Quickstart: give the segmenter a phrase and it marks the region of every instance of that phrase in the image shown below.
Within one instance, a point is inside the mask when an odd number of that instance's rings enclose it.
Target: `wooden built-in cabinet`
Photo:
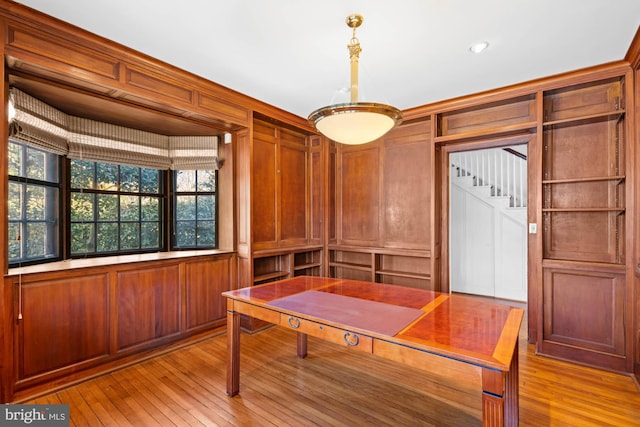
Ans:
[[[632,336],[634,360],[634,366],[632,371],[635,375],[636,380],[640,385],[640,246],[636,243],[634,255],[629,254],[632,260],[634,275],[634,288],[631,298],[632,303],[630,305],[633,311],[635,321],[632,325],[633,331]],[[627,54],[627,58],[630,62],[633,70],[634,83],[633,90],[634,94],[633,98],[634,104],[634,108],[629,110],[630,121],[635,125],[635,145],[633,142],[633,135],[629,138],[632,144],[636,146],[640,145],[640,30],[636,35]],[[640,241],[640,218],[635,218],[636,223],[635,234],[631,234],[632,238],[637,242]],[[640,185],[635,184],[634,199],[636,206],[640,203]],[[635,151],[635,163],[637,169],[640,164],[640,150]]]
[[[231,289],[235,266],[235,254],[222,254],[117,264],[13,275],[4,280],[11,290],[13,304],[9,313],[14,329],[13,363],[15,367],[14,391],[17,392],[92,368],[96,370],[125,357],[135,358],[137,354],[224,326],[226,319],[225,300],[220,293]]]
[[[251,286],[300,275],[323,275],[323,240],[324,202],[322,138],[309,135],[276,120],[257,115],[254,119],[250,134],[243,138],[238,145],[239,170],[243,173],[238,183],[240,198],[248,203],[238,204],[239,222],[239,286]],[[243,316],[241,326],[245,331],[253,332],[267,325],[259,320]]]
[[[433,151],[430,135],[430,120],[424,120],[419,122],[405,125],[393,130],[380,140],[360,146],[337,145],[330,155],[329,172],[332,176],[330,182],[336,193],[330,201],[330,211],[335,213],[329,234],[329,253],[328,274],[332,277],[381,282],[433,290],[431,278],[433,260],[431,256],[432,240],[431,183]]]
[[[252,213],[253,251],[285,246],[294,246],[307,244],[309,239],[309,209],[307,203],[309,196],[309,159],[307,139],[305,134],[259,120],[254,120],[253,128]]]
[[[629,369],[625,325],[630,319],[630,306],[626,302],[631,282],[627,286],[626,263],[627,240],[626,236],[627,220],[626,212],[628,160],[627,156],[625,95],[625,77],[617,77],[544,92],[542,175],[543,271],[542,297],[539,303],[541,323],[537,339],[538,349],[543,353],[622,371]]]

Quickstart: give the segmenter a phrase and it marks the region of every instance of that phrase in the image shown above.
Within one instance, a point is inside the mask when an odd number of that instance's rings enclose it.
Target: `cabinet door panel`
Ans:
[[[186,263],[186,329],[191,329],[207,325],[217,321],[224,320],[226,315],[226,298],[222,297],[221,293],[228,290],[231,282],[229,273],[230,267],[230,258]]]
[[[18,370],[19,380],[41,373],[108,354],[108,283],[106,274],[100,274],[30,283],[22,286],[22,309],[23,319],[19,324],[20,350],[22,363]]]
[[[379,241],[380,165],[380,145],[368,145],[355,148],[349,147],[342,150],[340,161],[340,198],[339,203],[342,208],[337,210],[342,216],[338,218],[340,231],[339,240],[344,244],[367,245],[377,245]]]
[[[117,293],[116,297],[119,311],[117,317],[117,349],[121,350],[134,345],[143,343],[174,334],[179,333],[179,311],[180,303],[179,280],[179,268],[177,264],[172,266],[118,273]]]
[[[321,244],[323,241],[324,227],[323,229],[324,203],[323,166],[322,141],[320,137],[313,137],[309,139],[311,144],[310,151],[310,171],[309,175],[311,179],[311,189],[310,194],[311,198],[310,207],[311,211],[310,226],[310,243],[315,244]]]
[[[306,243],[307,237],[307,157],[305,146],[293,146],[281,144],[280,151],[281,176],[280,207],[280,235],[281,245]]]
[[[394,130],[385,139],[384,172],[384,245],[388,247],[399,247],[415,249],[430,249],[430,196],[431,170],[430,127],[429,122],[424,122]]]
[[[252,169],[253,179],[252,203],[253,207],[252,217],[254,249],[272,247],[277,244],[277,204],[276,195],[277,187],[276,170],[277,160],[276,153],[277,147],[273,128],[265,128],[262,134],[257,132],[258,126],[254,125],[253,152],[253,165]],[[272,133],[271,138],[266,134],[270,129]]]
[[[620,370],[624,369],[625,340],[624,323],[624,311],[625,285],[624,274],[601,272],[568,270],[560,268],[546,268],[543,276],[542,339],[538,342],[544,353]]]

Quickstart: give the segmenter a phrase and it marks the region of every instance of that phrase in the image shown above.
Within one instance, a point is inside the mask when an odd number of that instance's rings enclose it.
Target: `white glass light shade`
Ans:
[[[352,145],[368,143],[381,137],[402,121],[402,113],[394,107],[388,105],[375,103],[358,102],[333,105],[321,108],[311,113],[308,120],[321,133],[330,139],[340,143]]]

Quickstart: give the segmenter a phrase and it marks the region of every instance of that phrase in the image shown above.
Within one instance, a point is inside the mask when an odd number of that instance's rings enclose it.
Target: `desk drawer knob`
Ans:
[[[344,334],[344,339],[345,343],[349,346],[357,346],[359,343],[359,339],[358,335],[354,334],[353,335],[348,332]]]
[[[288,319],[288,323],[290,327],[294,329],[298,329],[300,326],[300,320],[297,318],[293,317],[289,317]]]

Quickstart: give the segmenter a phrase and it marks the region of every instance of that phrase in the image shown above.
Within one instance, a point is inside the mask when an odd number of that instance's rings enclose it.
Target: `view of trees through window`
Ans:
[[[8,255],[9,263],[15,264],[31,261],[35,259],[47,259],[59,257],[59,226],[58,222],[59,214],[59,157],[54,154],[11,141],[9,145],[8,162],[9,187],[8,204]]]
[[[161,231],[162,209],[161,174],[160,170],[82,160],[71,160],[71,187],[70,210],[71,236],[71,255],[103,253],[130,252],[140,250],[158,250],[162,247]]]
[[[111,254],[149,252],[171,249],[215,248],[217,244],[217,197],[216,190],[217,170],[175,170],[169,177],[165,171],[141,167],[73,159],[63,163],[65,157],[10,139],[8,157],[9,190],[8,201],[8,258],[10,266],[15,266],[73,257],[86,257]],[[62,240],[61,224],[66,224],[69,238]],[[166,203],[168,199],[171,207],[168,219]],[[67,183],[60,180],[63,175],[69,176]],[[62,241],[68,241],[67,247],[62,247]],[[169,197],[168,184],[173,188]],[[65,193],[70,195],[63,204]]]
[[[191,248],[216,247],[216,174],[215,170],[181,170],[174,173],[175,190],[174,229],[173,246],[177,248]]]

